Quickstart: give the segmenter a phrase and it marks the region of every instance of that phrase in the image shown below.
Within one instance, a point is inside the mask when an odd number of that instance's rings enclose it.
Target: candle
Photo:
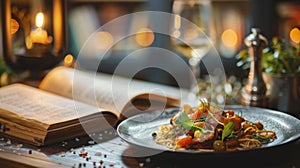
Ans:
[[[36,16],[36,28],[31,31],[30,34],[30,38],[32,43],[47,44],[51,43],[52,41],[52,37],[48,37],[48,35],[47,31],[42,28],[42,27],[44,23],[44,16],[42,12],[39,12]]]
[[[41,28],[38,28],[36,29],[32,31],[31,30],[30,36],[32,43],[36,43],[47,44],[48,42],[48,36],[46,31]]]

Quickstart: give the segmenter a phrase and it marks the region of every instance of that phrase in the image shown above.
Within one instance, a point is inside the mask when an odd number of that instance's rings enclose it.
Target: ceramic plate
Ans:
[[[184,150],[174,151],[162,145],[157,145],[152,137],[152,133],[158,130],[160,126],[165,124],[169,124],[170,119],[174,114],[178,112],[178,108],[173,109],[169,109],[162,112],[158,111],[149,113],[140,114],[127,119],[121,122],[118,126],[117,131],[119,136],[126,141],[132,144],[156,150],[178,152],[184,152],[193,153],[196,151],[190,150]],[[273,142],[263,145],[260,149],[272,147],[285,144],[297,140],[300,136],[300,120],[288,114],[272,110],[260,108],[252,107],[234,106],[230,106],[225,109],[232,109],[238,114],[242,116],[247,120],[254,122],[260,121],[264,126],[264,128],[268,130],[272,130],[276,132],[277,138]]]

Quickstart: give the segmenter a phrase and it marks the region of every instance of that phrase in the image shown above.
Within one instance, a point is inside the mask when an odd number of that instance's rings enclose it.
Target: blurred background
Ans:
[[[246,51],[244,41],[245,37],[249,35],[253,27],[259,28],[270,43],[272,49],[264,53],[266,59],[263,63],[263,71],[272,73],[280,77],[273,82],[267,81],[267,85],[270,108],[298,114],[297,107],[300,101],[300,49],[300,0],[294,0],[38,0],[1,0],[0,5],[1,9],[0,26],[0,87],[15,82],[21,82],[31,85],[36,86],[50,70],[59,65],[112,74],[178,87],[178,80],[187,82],[180,83],[180,87],[193,88],[190,67],[196,75],[198,87],[194,93],[215,100],[219,103],[236,104],[241,104],[243,89],[247,83],[250,61]],[[214,58],[220,59],[225,71],[226,82],[212,86],[212,81],[221,79],[212,79],[204,63]],[[180,32],[185,26],[182,17],[192,21],[206,33],[206,37],[194,31]],[[145,11],[155,11],[175,14],[172,19],[155,15],[131,14]],[[183,35],[193,40],[189,44],[177,41]],[[153,46],[163,50],[157,51],[143,50]],[[273,38],[275,37],[291,45],[286,45]],[[177,59],[168,56],[177,54]],[[159,33],[160,31],[168,33],[171,29],[170,34]],[[207,43],[207,39],[212,40],[211,44]],[[99,63],[99,54],[102,58]],[[201,16],[194,13],[200,12]]]
[[[297,38],[299,39],[300,13],[300,2],[295,0],[211,0],[213,17],[211,21],[215,26],[215,33],[216,39],[215,46],[222,60],[227,75],[239,78],[244,78],[248,72],[236,66],[237,60],[236,56],[239,51],[245,47],[243,41],[245,37],[249,34],[252,27],[256,27],[260,28],[262,33],[270,40],[275,36],[284,38],[287,40],[292,41],[296,39],[295,43],[298,43]],[[66,1],[58,1],[63,4],[62,8],[63,28],[62,40],[64,45],[62,50],[61,64],[71,65],[75,61],[82,47],[89,36],[101,26],[121,16],[135,12],[151,10],[149,11],[155,11],[172,12],[172,0],[64,0]],[[164,48],[169,50],[173,50],[170,38],[164,35],[154,33],[147,27],[145,27],[146,33],[138,35],[134,35],[124,39],[112,46],[114,39],[110,33],[103,31],[97,34],[99,52],[103,49],[110,48],[97,70],[106,73],[113,73],[116,67],[127,55],[138,49],[153,46]],[[166,72],[162,70],[154,68],[146,68],[136,74],[135,78],[176,86],[176,82],[172,76]],[[131,18],[123,22],[122,26],[110,27],[111,31],[116,32],[120,36],[127,34],[137,25],[142,24],[147,24],[146,19],[140,18]],[[26,1],[18,0],[11,0],[12,6],[11,12],[18,16],[23,17],[24,13],[21,9],[26,9]],[[89,64],[94,62],[95,57],[86,55],[86,60],[83,60],[81,66],[88,69],[90,66]],[[137,56],[127,63],[129,68],[144,61],[145,57],[140,58]],[[165,66],[172,66],[179,75],[184,76],[185,72],[168,60]],[[3,46],[4,40],[1,38],[0,45],[0,54],[3,58]],[[200,63],[201,70],[201,74],[205,74],[207,69]],[[163,29],[168,27],[167,23],[158,22]],[[2,16],[1,27],[3,30],[4,17]],[[186,57],[182,56],[182,60],[186,61]],[[126,71],[119,75],[127,75]],[[1,37],[4,37],[3,31],[1,31]],[[6,3],[2,2],[2,6]],[[163,61],[158,59],[156,61]],[[49,2],[49,0],[44,1]]]

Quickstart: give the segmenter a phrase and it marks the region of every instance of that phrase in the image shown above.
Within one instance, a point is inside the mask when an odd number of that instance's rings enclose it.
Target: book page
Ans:
[[[1,118],[9,120],[28,127],[38,127],[35,129],[39,129],[43,130],[47,129],[50,125],[80,118],[84,116],[93,114],[103,110],[83,103],[78,102],[75,108],[73,100],[69,99],[31,87],[26,85],[20,84],[13,84],[8,86],[7,86],[0,89],[0,104]]]
[[[48,73],[41,83],[39,87],[44,90],[90,104],[96,106],[114,111],[119,117],[125,106],[127,107],[129,102],[134,98],[139,98],[139,95],[143,95],[147,94],[149,99],[154,98],[156,101],[159,96],[161,101],[173,100],[173,106],[179,105],[179,101],[181,96],[181,91],[177,88],[159,84],[136,80],[126,78],[115,75],[110,75],[102,73],[94,73],[86,71],[78,70],[73,69],[65,67],[58,67]]]
[[[103,76],[103,80],[95,80],[95,76],[93,74],[81,71],[80,71],[65,67],[57,67],[48,73],[46,77],[42,81],[39,87],[40,89],[78,101],[80,101],[94,106],[103,108],[113,112],[116,116],[120,116],[119,111],[114,107],[114,103],[110,93],[110,88],[109,90],[110,85],[107,80],[107,76]]]

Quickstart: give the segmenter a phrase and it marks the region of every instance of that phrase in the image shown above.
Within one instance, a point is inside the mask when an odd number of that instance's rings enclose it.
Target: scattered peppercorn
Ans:
[[[78,155],[81,157],[85,158],[87,156],[88,152],[84,151],[83,151]]]

